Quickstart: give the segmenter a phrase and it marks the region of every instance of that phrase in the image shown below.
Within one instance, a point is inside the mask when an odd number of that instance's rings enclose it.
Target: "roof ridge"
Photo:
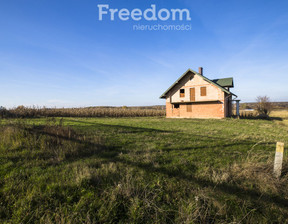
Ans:
[[[212,80],[226,79],[231,79],[232,78],[233,80],[233,77],[229,77],[225,78],[217,78]]]

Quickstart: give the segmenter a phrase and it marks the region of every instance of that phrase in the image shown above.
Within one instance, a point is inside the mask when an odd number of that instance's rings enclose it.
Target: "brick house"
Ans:
[[[238,97],[230,91],[230,88],[234,87],[233,78],[215,79],[211,80],[203,76],[203,69],[201,66],[198,73],[190,69],[189,69],[171,86],[162,94],[160,98],[166,99],[166,118],[223,118],[228,117],[232,115],[232,96]]]

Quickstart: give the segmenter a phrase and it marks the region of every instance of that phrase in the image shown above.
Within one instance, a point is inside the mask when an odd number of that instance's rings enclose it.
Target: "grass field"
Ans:
[[[0,137],[0,223],[156,223],[287,223],[288,211],[288,160],[285,154],[283,175],[278,181],[272,174],[276,141],[288,142],[288,127],[284,121],[274,120],[231,119],[215,120],[180,119],[167,119],[160,117],[150,118],[63,118],[7,120],[1,120]]]

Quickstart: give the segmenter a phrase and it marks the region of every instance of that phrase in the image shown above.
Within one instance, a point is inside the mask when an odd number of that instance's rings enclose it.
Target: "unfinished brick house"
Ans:
[[[162,94],[160,98],[166,99],[166,118],[223,118],[228,117],[232,115],[232,96],[238,97],[230,91],[230,88],[234,87],[233,78],[229,78],[217,79],[211,80],[203,76],[203,69],[201,66],[198,73],[190,69],[189,69],[171,86]]]

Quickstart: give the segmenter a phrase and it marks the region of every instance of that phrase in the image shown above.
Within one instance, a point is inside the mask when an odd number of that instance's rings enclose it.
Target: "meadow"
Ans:
[[[163,117],[148,117],[82,118],[78,117],[46,118],[2,119],[0,127],[0,223],[6,223],[288,223],[288,165],[287,154],[285,152],[283,174],[279,180],[272,176],[276,141],[288,143],[286,115],[281,114],[284,118],[280,120],[238,119],[205,120],[197,119],[167,119]]]

